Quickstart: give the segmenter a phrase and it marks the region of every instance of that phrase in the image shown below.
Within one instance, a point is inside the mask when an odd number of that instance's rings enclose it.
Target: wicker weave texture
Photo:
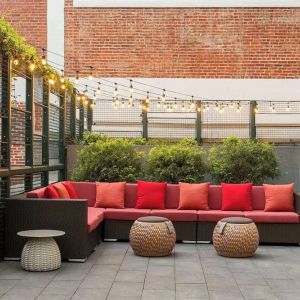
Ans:
[[[28,271],[51,271],[60,268],[61,264],[61,256],[59,248],[56,242],[53,238],[30,238],[24,246],[22,253],[21,260],[21,264],[22,268]]]
[[[174,227],[171,221],[169,221],[158,223],[151,223],[135,221],[130,231],[130,244],[135,254],[141,256],[155,257],[162,256],[166,256],[170,255],[174,247],[176,240],[176,235]]]
[[[213,234],[213,243],[216,250],[218,254],[222,256],[233,257],[248,257],[253,256],[259,244],[259,234],[255,223],[245,224],[234,224],[226,223],[225,227],[224,227],[222,232],[220,232],[220,227],[224,225],[225,222],[219,221],[215,227]]]

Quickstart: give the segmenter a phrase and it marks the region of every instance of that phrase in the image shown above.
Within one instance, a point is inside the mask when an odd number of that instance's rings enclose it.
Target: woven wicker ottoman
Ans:
[[[250,218],[235,217],[225,218],[219,221],[216,226],[213,233],[213,244],[218,254],[222,256],[231,257],[248,257],[253,256],[259,244],[259,234],[257,228],[255,224]]]
[[[21,257],[21,265],[24,270],[36,272],[39,271],[51,271],[60,268],[61,264],[61,256],[59,248],[56,242],[53,237],[63,236],[66,232],[55,230],[28,230],[16,233],[20,236],[29,238],[24,246]]]
[[[153,216],[147,217],[142,217],[136,220],[132,226],[129,239],[130,240],[130,244],[135,254],[140,256],[155,257],[162,256],[166,256],[170,255],[174,247],[176,240],[176,235],[175,230],[171,221],[166,218]]]

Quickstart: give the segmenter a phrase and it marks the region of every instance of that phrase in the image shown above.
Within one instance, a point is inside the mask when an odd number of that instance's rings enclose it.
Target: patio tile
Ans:
[[[16,285],[19,281],[20,280],[0,280],[0,296],[4,294],[10,289]]]
[[[233,275],[238,285],[267,285],[267,283],[263,277],[258,273],[233,273]]]
[[[213,275],[207,274],[209,275],[205,275],[208,290],[216,290],[233,289],[237,289],[237,285],[236,282],[232,276],[225,276]]]
[[[163,276],[174,277],[174,267],[172,266],[149,266],[147,270],[147,276]]]
[[[110,288],[114,280],[114,278],[106,278],[104,274],[102,275],[87,275],[80,285],[80,288],[86,288],[88,289],[93,288],[97,289],[95,288],[103,289]]]
[[[109,297],[142,297],[143,285],[142,283],[122,282],[114,282],[111,289],[109,293]]]
[[[202,271],[202,269],[200,265],[198,270],[195,270],[183,267],[176,267],[175,272],[175,277],[176,283],[205,283],[205,279],[204,274]]]
[[[149,261],[149,259],[150,258],[133,256],[134,257],[125,257],[120,267],[120,270],[140,270],[142,271],[147,269]]]
[[[173,266],[175,264],[175,260],[174,255],[169,255],[171,256],[162,257],[158,257],[150,258],[149,261],[149,266]]]
[[[206,285],[204,284],[176,284],[176,299],[180,299],[178,300],[185,299],[209,299],[209,296]]]
[[[85,289],[79,288],[74,295],[73,294],[72,300],[105,300],[109,292],[109,289],[99,289],[95,288],[89,289]]]
[[[69,296],[71,297],[75,292],[79,285],[80,285],[81,281],[75,281],[68,280],[64,281],[53,281],[42,291],[41,295],[60,295]]]
[[[38,300],[70,300],[71,298],[70,296],[62,295],[40,295],[35,299]]]
[[[96,260],[96,264],[105,264],[103,265],[109,264],[109,265],[113,264],[117,265],[121,264],[123,260],[125,255],[100,255],[98,259]]]
[[[43,288],[33,287],[14,287],[8,291],[5,295],[0,298],[3,299],[12,299],[16,300],[23,299],[21,300],[27,299],[25,300],[35,299],[40,293],[42,289]]]
[[[209,296],[211,300],[244,300],[244,298],[240,291],[240,290],[235,289],[237,290],[229,290],[209,291]]]
[[[175,280],[174,278],[170,278],[163,276],[146,276],[144,287],[145,290],[175,290]]]
[[[120,270],[117,274],[115,280],[115,281],[120,282],[144,282],[146,272],[144,271],[127,271],[129,270],[124,271]]]
[[[142,296],[142,300],[155,300],[159,299],[168,300],[175,300],[175,290],[144,290]]]
[[[244,285],[240,285],[239,287],[245,299],[253,299],[276,300],[277,298],[270,287],[268,286],[264,286]]]
[[[272,289],[276,291],[298,291],[300,294],[300,282],[290,279],[285,280],[277,279],[267,279],[267,282]]]

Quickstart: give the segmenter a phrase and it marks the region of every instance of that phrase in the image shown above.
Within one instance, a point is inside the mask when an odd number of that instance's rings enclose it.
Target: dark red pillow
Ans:
[[[54,199],[60,199],[59,195],[57,191],[53,185],[50,185],[46,187],[44,195],[45,195],[45,198]]]
[[[70,181],[66,181],[61,183],[63,183],[63,184],[66,188],[70,196],[70,199],[78,199],[78,196],[76,191],[73,185]]]
[[[222,188],[222,210],[226,211],[230,210],[235,211],[248,211],[253,210],[252,205],[252,188],[253,184],[252,183],[240,184],[229,184],[223,183],[221,184]]]
[[[142,209],[164,209],[165,207],[165,198],[166,188],[167,184],[165,183],[152,182],[138,181],[137,184],[137,200],[135,208]]]

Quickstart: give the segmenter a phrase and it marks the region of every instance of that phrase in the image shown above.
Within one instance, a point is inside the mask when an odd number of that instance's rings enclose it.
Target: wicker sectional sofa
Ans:
[[[179,185],[167,184],[167,189],[164,210],[150,209],[135,209],[137,184],[126,184],[125,199],[125,209],[101,208],[95,208],[96,184],[87,182],[74,182],[73,185],[80,199],[53,200],[44,198],[45,187],[27,193],[27,199],[25,196],[7,200],[6,215],[5,257],[9,259],[20,257],[25,240],[15,234],[20,230],[33,229],[56,229],[66,231],[65,235],[57,239],[64,259],[84,261],[102,239],[109,239],[128,240],[129,231],[133,222],[139,217],[151,215],[166,217],[173,221],[178,241],[211,241],[213,229],[217,221],[225,217],[234,216],[244,216],[253,219],[256,223],[259,230],[261,243],[300,243],[300,226],[299,222],[300,206],[300,195],[295,194],[295,212],[263,212],[265,201],[263,186],[254,186],[252,190],[253,211],[221,211],[222,193],[221,186],[209,185],[209,204],[210,210],[178,210],[179,196]]]

